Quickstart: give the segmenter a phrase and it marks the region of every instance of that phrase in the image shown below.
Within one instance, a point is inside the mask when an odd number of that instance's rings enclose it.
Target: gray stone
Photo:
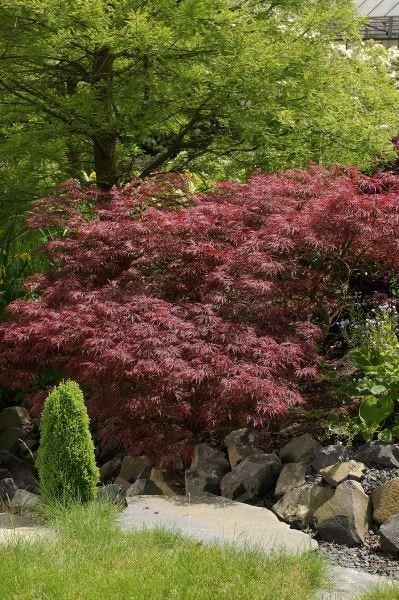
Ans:
[[[25,489],[33,493],[38,493],[39,489],[39,483],[33,475],[31,469],[22,461],[9,452],[4,450],[0,452],[0,467],[3,468],[8,469],[18,488]]]
[[[8,513],[0,513],[0,529],[14,529],[22,527],[30,527],[33,525],[33,521],[28,517],[16,514]]]
[[[3,409],[0,413],[0,431],[10,428],[23,428],[31,424],[29,413],[25,408],[18,406],[11,406]]]
[[[323,487],[313,484],[307,484],[293,489],[284,495],[278,502],[273,505],[273,510],[278,517],[291,525],[303,527],[307,527],[311,524],[314,512],[326,502],[332,498],[334,492],[331,488]]]
[[[257,454],[261,454],[264,452],[255,446],[238,446],[234,445],[228,447],[228,455],[231,467],[233,467],[243,460],[245,458],[252,455]]]
[[[191,465],[191,469],[194,470],[203,475],[221,478],[230,468],[230,465],[223,452],[212,447],[204,443],[195,446]]]
[[[197,469],[205,464],[206,465],[214,459],[221,459],[226,460],[224,453],[218,449],[213,447],[206,443],[195,444],[193,451],[193,454],[191,464],[191,469]]]
[[[274,454],[257,454],[246,458],[233,468],[231,472],[226,474],[222,479],[221,484],[221,494],[226,497],[244,502],[255,502],[263,497],[269,491],[274,488],[276,482],[282,468],[281,460]]]
[[[284,446],[279,452],[279,456],[282,461],[287,463],[302,462],[308,464],[312,462],[316,453],[320,447],[320,444],[309,434],[307,433],[297,438],[296,438]]]
[[[372,492],[371,497],[373,508],[373,518],[376,523],[381,524],[388,520],[391,517],[399,513],[399,477],[391,480],[386,484],[377,488]]]
[[[103,483],[108,483],[117,476],[121,468],[122,459],[115,457],[102,465],[99,470],[100,472],[100,481]]]
[[[8,451],[0,450],[0,467],[8,469],[12,473],[16,471],[30,471],[23,461],[22,461],[14,455]]]
[[[21,428],[17,427],[12,427],[4,430],[0,432],[0,450],[12,452],[17,450],[21,445],[21,440],[25,439],[27,435],[25,431]]]
[[[328,565],[326,574],[329,580],[329,584],[324,588],[316,593],[315,600],[359,600],[363,595],[368,593],[372,587],[377,586],[386,587],[391,585],[395,585],[395,581],[382,576],[374,575],[361,571],[350,568],[341,567],[332,565]]]
[[[139,479],[130,486],[126,493],[126,496],[129,497],[141,495],[161,495],[163,494],[160,488],[157,487],[153,481],[146,479]]]
[[[15,493],[18,488],[16,484],[12,478],[7,478],[0,481],[0,501],[4,502],[9,503],[11,502]]]
[[[151,471],[151,466],[149,458],[146,456],[136,456],[128,455],[123,458],[120,471],[118,476],[132,483],[138,479],[145,479],[150,477]]]
[[[331,486],[335,487],[345,480],[349,479],[357,481],[361,480],[366,468],[364,464],[353,460],[349,460],[351,461],[338,463],[320,470],[320,474],[324,480]]]
[[[131,483],[121,477],[116,477],[113,483],[121,488],[125,491],[127,491],[131,485]]]
[[[278,498],[296,488],[300,487],[305,484],[305,477],[307,466],[303,463],[286,463],[283,467],[276,484],[275,493],[275,497]]]
[[[125,531],[137,530],[136,531],[156,529],[160,528],[178,532],[190,538],[206,544],[234,545],[243,549],[253,548],[267,554],[277,551],[285,551],[295,553],[304,552],[317,548],[317,543],[303,532],[292,530],[284,523],[280,522],[272,512],[264,508],[251,506],[219,497],[210,495],[194,501],[184,497],[149,496],[128,498],[128,506],[118,519],[120,527]]]
[[[176,474],[167,472],[156,468],[152,468],[150,478],[162,492],[164,495],[169,496],[184,495],[184,485],[182,481]]]
[[[0,468],[0,480],[3,479],[8,478],[12,478],[11,473],[8,469]]]
[[[224,438],[224,444],[227,448],[231,446],[245,446],[256,445],[259,441],[260,434],[252,429],[250,428],[243,428],[238,430],[233,431],[228,435]]]
[[[185,472],[185,483],[186,495],[193,497],[201,496],[208,493],[215,495],[220,495],[220,490],[221,476],[217,474],[199,472],[194,469],[190,469]]]
[[[342,461],[345,455],[345,450],[344,446],[340,444],[336,444],[320,448],[316,451],[315,456],[311,465],[316,472],[318,472],[322,469],[335,464]]]
[[[40,502],[40,496],[38,495],[22,489],[17,489],[15,492],[11,502],[11,506],[15,508],[31,508]]]
[[[379,532],[380,536],[381,550],[395,555],[399,555],[399,514],[396,514],[388,519],[381,527]]]
[[[369,499],[359,482],[351,480],[347,480],[340,484],[336,489],[332,498],[317,509],[314,514],[317,529],[320,536],[323,540],[331,542],[341,543],[350,546],[355,546],[364,542],[370,523],[370,518]]]
[[[97,497],[100,502],[105,502],[120,505],[127,506],[126,499],[126,492],[122,488],[115,484],[108,484],[98,489],[97,493]]]
[[[353,454],[352,458],[368,465],[373,465],[390,468],[392,467],[399,468],[399,445],[389,445],[374,441],[363,445],[355,452]]]

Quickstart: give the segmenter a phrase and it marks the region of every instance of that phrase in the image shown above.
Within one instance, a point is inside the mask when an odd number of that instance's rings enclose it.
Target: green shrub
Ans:
[[[399,356],[398,317],[397,312],[384,308],[371,318],[366,319],[365,326],[361,328],[361,334],[355,336],[356,343],[355,347],[348,355],[350,362],[355,365],[361,374],[356,387],[358,392],[363,398],[355,424],[364,439],[368,442],[376,436],[380,441],[391,443],[399,438]]]
[[[89,420],[82,392],[79,386],[76,382],[70,380],[61,383],[50,393],[45,402],[41,422],[41,442],[38,454],[37,465],[40,478],[41,494],[45,502],[58,502],[65,504],[72,502],[87,502],[95,498],[99,472],[95,462],[94,446],[89,429]]]

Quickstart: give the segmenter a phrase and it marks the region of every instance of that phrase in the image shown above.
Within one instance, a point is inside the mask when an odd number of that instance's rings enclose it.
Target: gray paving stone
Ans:
[[[184,497],[171,497],[139,496],[128,499],[128,506],[120,516],[119,522],[122,529],[127,530],[165,528],[178,531],[187,536],[208,543],[232,544],[242,547],[256,547],[263,551],[269,552],[280,549],[300,552],[317,548],[317,543],[304,533],[290,528],[287,524],[282,522],[269,510],[210,495],[205,495],[200,498],[189,499]]]

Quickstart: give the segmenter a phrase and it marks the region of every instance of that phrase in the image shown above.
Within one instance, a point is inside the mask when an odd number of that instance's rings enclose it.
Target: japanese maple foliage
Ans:
[[[177,175],[161,175],[134,182],[105,196],[93,187],[81,188],[77,182],[68,182],[56,197],[45,198],[37,204],[29,224],[33,227],[56,227],[65,235],[47,243],[45,249],[54,267],[47,275],[38,275],[25,282],[34,299],[14,301],[9,307],[10,318],[0,325],[0,383],[10,388],[26,390],[33,410],[39,414],[48,383],[66,377],[76,379],[85,390],[92,421],[103,442],[114,437],[127,451],[151,453],[159,462],[167,462],[197,440],[204,430],[218,431],[248,424],[259,427],[284,414],[292,406],[306,400],[306,381],[317,376],[317,345],[350,301],[354,281],[362,277],[391,277],[399,273],[399,176],[384,173],[369,179],[354,169],[310,167],[306,170],[254,175],[246,184],[223,182],[211,193],[189,194],[187,178]]]

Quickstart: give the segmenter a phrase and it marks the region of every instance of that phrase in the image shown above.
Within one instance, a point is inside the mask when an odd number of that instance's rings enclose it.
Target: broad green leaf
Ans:
[[[365,397],[359,409],[359,417],[364,425],[369,428],[377,428],[385,419],[391,415],[394,409],[393,401],[387,397],[381,397],[377,398],[371,395]]]
[[[384,443],[388,443],[386,444],[392,443],[393,439],[393,432],[391,429],[387,428],[383,430],[378,434],[378,440],[382,441]]]

